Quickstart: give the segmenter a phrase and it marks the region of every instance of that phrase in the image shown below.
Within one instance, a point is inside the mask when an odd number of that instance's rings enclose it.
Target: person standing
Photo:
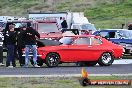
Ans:
[[[61,29],[62,33],[65,29],[66,31],[68,27],[67,22],[64,17],[63,20],[61,24],[62,31]]]
[[[26,46],[25,51],[25,63],[24,67],[28,67],[28,64],[29,58],[28,58],[30,50],[32,51],[33,55],[33,62],[34,62],[33,66],[36,67],[41,67],[37,65],[37,50],[36,41],[36,37],[39,38],[40,38],[40,34],[34,29],[32,27],[28,27],[24,33],[24,38],[25,36],[24,40],[25,38],[25,48]]]
[[[1,26],[0,28],[0,66],[4,66],[3,61],[3,42],[4,38]]]
[[[24,56],[22,56],[23,54],[22,49],[26,48],[25,47],[24,35],[23,34],[26,30],[26,26],[23,26],[20,31],[21,32],[18,32],[17,42],[17,46],[19,59],[20,66],[23,66],[25,62]]]
[[[62,24],[63,20],[61,16],[58,21],[56,22],[58,22],[58,26],[59,30],[62,30],[61,22]]]
[[[15,25],[16,24],[10,24],[9,27],[9,29],[6,33],[6,38],[5,36],[6,40],[7,48],[8,52],[7,50],[7,56],[6,67],[16,67],[15,59],[14,55],[15,56],[14,54],[16,41],[16,32],[14,31]],[[10,66],[10,64],[12,61],[12,66]]]

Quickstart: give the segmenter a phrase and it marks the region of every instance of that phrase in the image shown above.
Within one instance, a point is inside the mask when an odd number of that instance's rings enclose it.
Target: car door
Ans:
[[[90,38],[88,37],[78,37],[78,38],[74,40],[73,44],[69,46],[69,50],[70,56],[69,61],[88,61],[89,58],[92,58],[92,52],[91,54],[92,46],[90,44]]]
[[[105,47],[103,44],[102,40],[100,38],[92,37],[91,38],[91,43],[92,49],[91,47],[90,53],[92,56],[89,60],[93,61],[97,61],[104,51],[104,47]]]

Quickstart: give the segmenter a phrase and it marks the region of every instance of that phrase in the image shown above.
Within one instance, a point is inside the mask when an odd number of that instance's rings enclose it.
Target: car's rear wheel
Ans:
[[[112,64],[114,60],[114,59],[111,53],[105,52],[107,53],[103,53],[100,58],[99,57],[98,64],[101,66],[108,66],[112,65]]]
[[[58,65],[60,61],[60,56],[56,53],[49,53],[46,57],[46,62],[45,62],[48,67],[54,67],[58,66]]]

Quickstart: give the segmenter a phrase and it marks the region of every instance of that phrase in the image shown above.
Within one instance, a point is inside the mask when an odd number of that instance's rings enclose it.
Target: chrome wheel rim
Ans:
[[[48,62],[50,66],[54,66],[58,65],[59,60],[59,56],[55,54],[51,54],[48,58]]]
[[[102,56],[102,61],[107,64],[112,60],[111,54],[109,53],[104,53]]]

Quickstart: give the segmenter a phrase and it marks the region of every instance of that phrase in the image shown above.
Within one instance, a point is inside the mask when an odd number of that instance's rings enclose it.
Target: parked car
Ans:
[[[40,56],[38,58],[38,65],[43,65],[44,62],[48,67],[53,67],[58,66],[58,64],[66,62],[71,63],[69,62],[81,63],[85,64],[87,66],[93,66],[97,64],[97,63],[102,66],[108,66],[113,64],[114,59],[118,59],[122,57],[123,53],[123,47],[116,44],[114,44],[110,42],[104,38],[100,37],[101,36],[97,36],[89,35],[90,36],[82,35],[77,35],[73,36],[64,36],[67,37],[70,39],[70,42],[68,41],[67,45],[59,44],[55,46],[50,46],[38,47],[38,53]]]
[[[95,35],[99,35],[103,37],[116,44],[122,45],[123,46],[125,50],[125,54],[131,54],[132,56],[132,30],[122,29],[106,29],[104,30],[99,30],[93,33]]]

